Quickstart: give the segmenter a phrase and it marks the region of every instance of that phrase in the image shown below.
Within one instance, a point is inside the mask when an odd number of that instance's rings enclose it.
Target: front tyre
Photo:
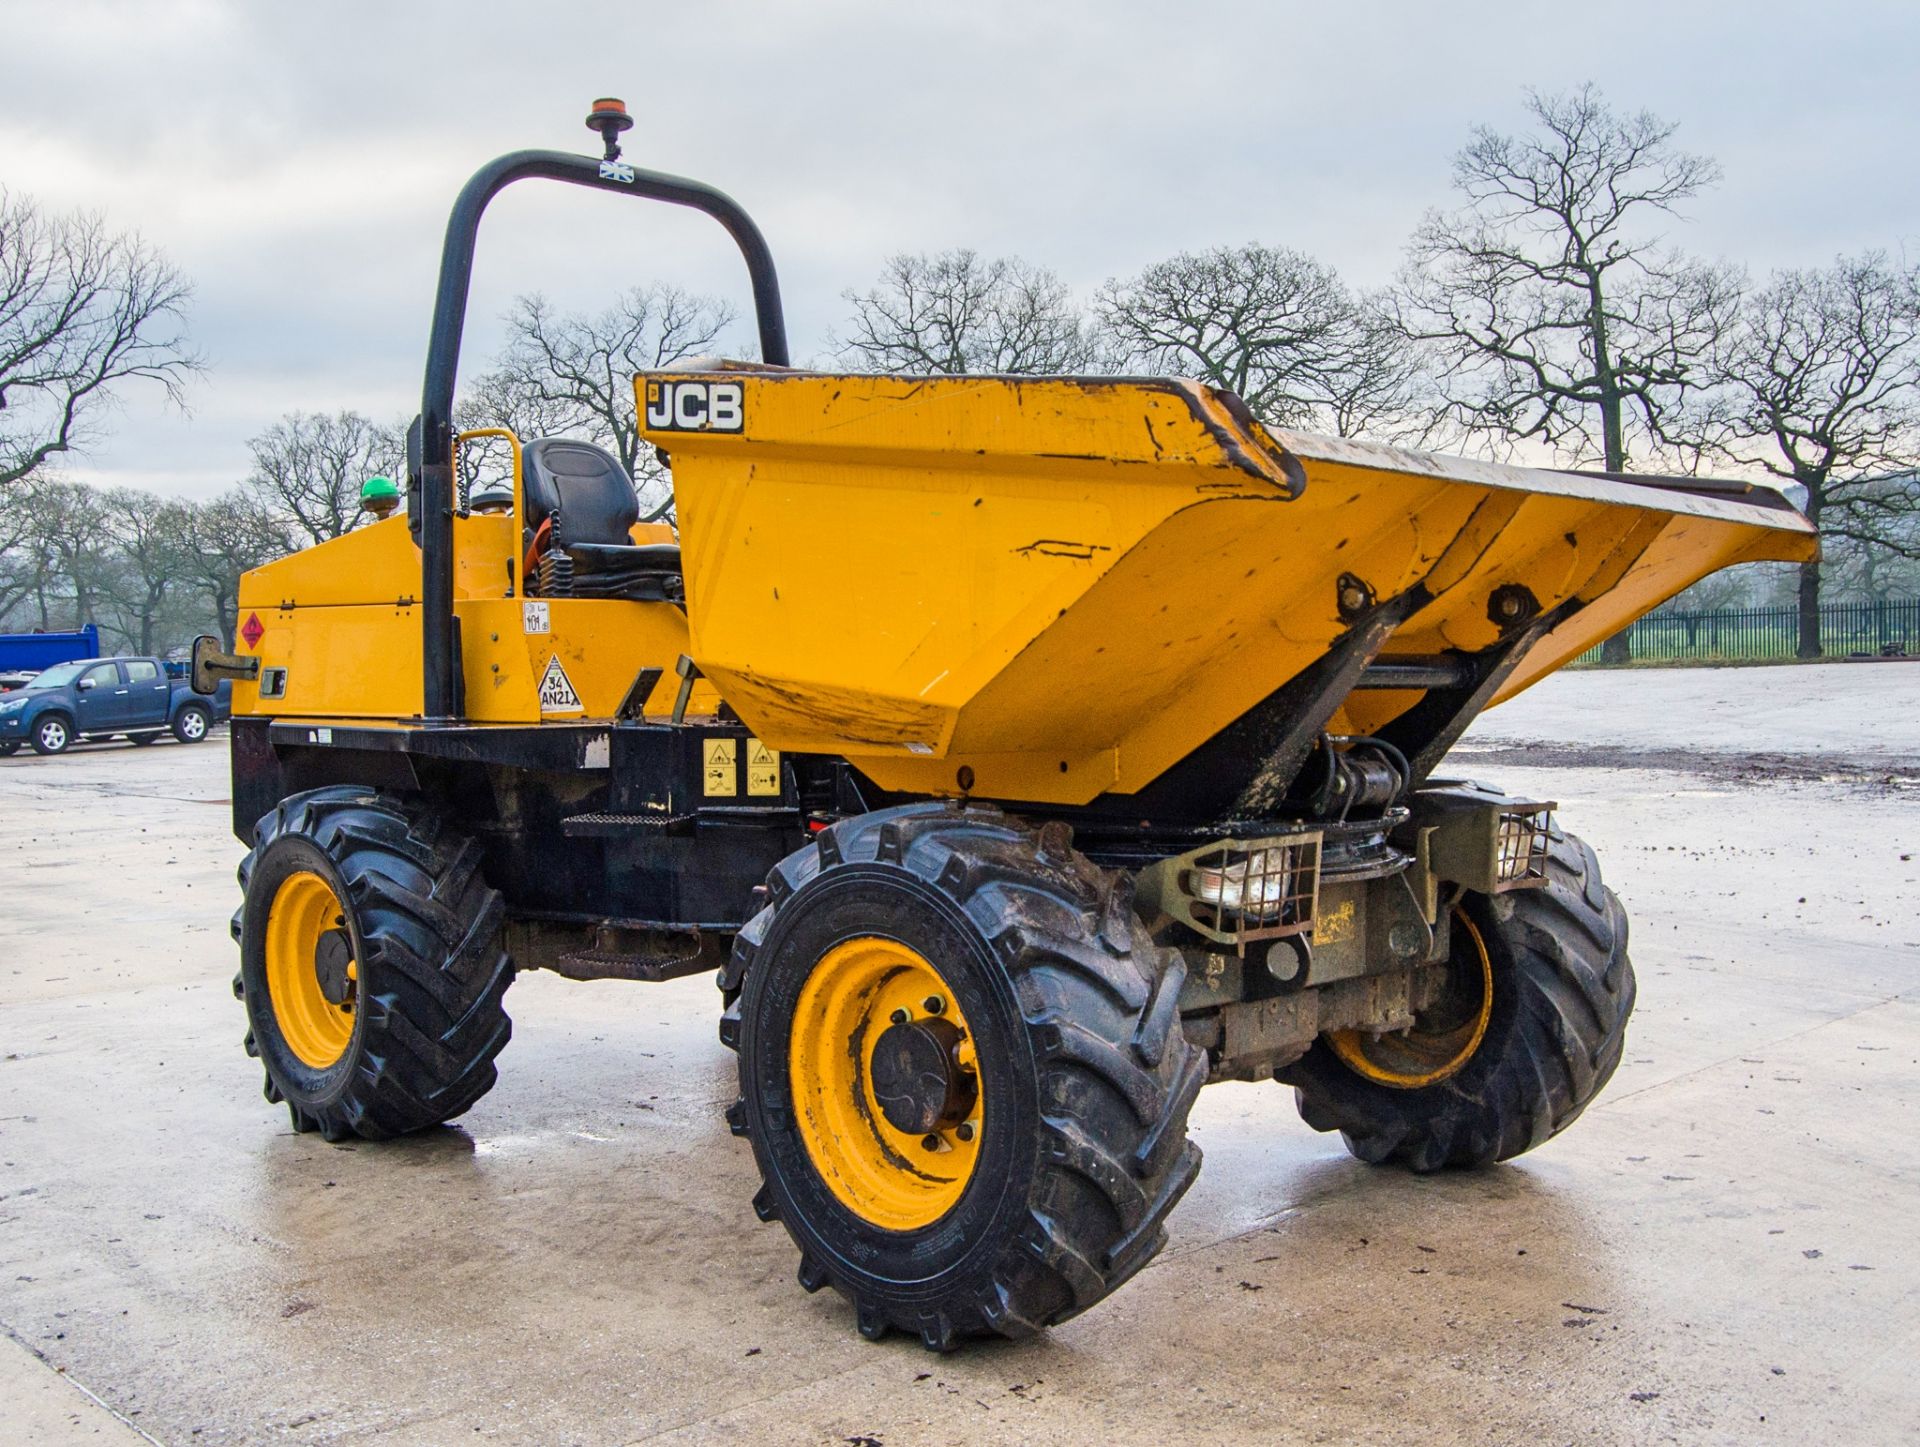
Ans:
[[[496,1081],[494,1060],[511,1035],[503,999],[513,968],[502,947],[503,906],[480,874],[480,847],[416,807],[357,786],[335,786],[290,797],[262,820],[239,874],[246,898],[233,926],[242,954],[235,988],[248,1013],[247,1050],[263,1061],[269,1101],[286,1101],[295,1131],[319,1130],[328,1140],[387,1138],[445,1122],[468,1110]]]
[[[31,746],[36,754],[47,756],[62,754],[71,746],[74,738],[72,724],[63,714],[49,714],[42,717],[35,725],[31,738]]]
[[[728,1118],[750,1140],[764,1183],[754,1202],[762,1220],[780,1219],[800,1250],[799,1281],[810,1291],[830,1284],[853,1303],[859,1331],[872,1340],[898,1328],[943,1351],[968,1334],[1026,1336],[1090,1307],[1139,1270],[1165,1242],[1163,1221],[1197,1174],[1199,1150],[1185,1141],[1186,1116],[1206,1075],[1206,1060],[1181,1034],[1177,1005],[1185,970],[1177,955],[1154,947],[1134,917],[1129,883],[1076,855],[1064,825],[1035,831],[995,813],[927,803],[842,821],[769,876],[769,904],[743,929],[721,986],[737,991],[721,1031],[739,1049],[742,1096]]]
[[[1352,1154],[1370,1163],[1400,1162],[1422,1172],[1507,1160],[1543,1143],[1571,1123],[1604,1087],[1619,1063],[1637,986],[1627,952],[1628,922],[1618,898],[1602,883],[1597,859],[1586,843],[1555,828],[1550,839],[1546,887],[1467,897],[1456,910],[1446,986],[1408,1030],[1372,1037],[1357,1031],[1326,1035],[1279,1078],[1294,1087],[1301,1117],[1316,1130],[1339,1131]]]

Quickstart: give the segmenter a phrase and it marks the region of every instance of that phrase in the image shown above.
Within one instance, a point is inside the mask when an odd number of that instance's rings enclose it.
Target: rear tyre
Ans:
[[[267,1099],[287,1103],[295,1131],[319,1130],[328,1140],[383,1139],[445,1122],[467,1111],[496,1081],[494,1060],[511,1035],[502,1000],[514,970],[502,947],[503,905],[480,875],[480,847],[421,810],[358,786],[335,786],[292,796],[261,821],[239,874],[246,898],[232,925],[242,958],[235,986],[250,1019],[245,1047],[265,1065]]]
[[[50,714],[42,717],[36,724],[30,740],[35,753],[45,756],[64,753],[72,744],[74,737],[71,723],[64,715]]]
[[[810,1291],[830,1284],[853,1303],[858,1330],[871,1340],[899,1328],[942,1352],[967,1335],[1027,1336],[1094,1305],[1147,1263],[1165,1242],[1164,1219],[1195,1177],[1201,1153],[1185,1139],[1186,1116],[1206,1076],[1206,1058],[1182,1036],[1177,1006],[1185,965],[1151,943],[1134,916],[1130,881],[1076,855],[1064,825],[1033,830],[996,813],[925,803],[842,821],[774,870],[766,906],[742,931],[720,985],[735,996],[723,1017],[722,1040],[739,1048],[742,1097],[727,1114],[736,1134],[749,1136],[764,1183],[753,1203],[762,1220],[780,1219],[800,1250],[799,1282]]]
[[[1450,1166],[1481,1166],[1532,1150],[1571,1123],[1604,1087],[1619,1063],[1637,986],[1627,952],[1628,921],[1617,897],[1603,885],[1595,853],[1578,838],[1553,828],[1544,887],[1489,896],[1469,895],[1456,912],[1450,1005],[1405,1033],[1372,1041],[1354,1031],[1324,1037],[1278,1078],[1294,1086],[1300,1115],[1316,1130],[1340,1132],[1351,1154],[1370,1163],[1399,1162],[1423,1173]]]
[[[180,743],[195,743],[205,740],[211,727],[211,714],[200,704],[189,704],[182,708],[171,724],[171,731]]]

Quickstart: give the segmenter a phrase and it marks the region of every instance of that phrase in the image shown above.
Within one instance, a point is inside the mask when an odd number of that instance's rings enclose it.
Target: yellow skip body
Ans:
[[[1523,585],[1543,611],[1578,596],[1587,604],[1532,649],[1499,696],[1508,697],[1701,577],[1735,562],[1812,556],[1812,528],[1792,510],[1593,477],[1484,463],[1265,429],[1228,395],[1184,381],[861,376],[755,371],[681,375],[740,387],[739,430],[647,431],[672,456],[695,659],[747,723],[776,748],[843,754],[886,788],[1079,805],[1106,791],[1135,792],[1321,656],[1345,629],[1339,594],[1346,578],[1383,601],[1419,585],[1435,596],[1393,635],[1388,655],[1484,650],[1501,636],[1488,606],[1502,586]],[[1418,701],[1418,692],[1378,691],[1351,697],[1334,729],[1369,733]]]

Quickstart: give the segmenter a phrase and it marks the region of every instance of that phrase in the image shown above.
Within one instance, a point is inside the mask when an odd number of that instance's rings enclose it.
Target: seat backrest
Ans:
[[[629,531],[639,517],[636,489],[619,461],[602,447],[569,438],[545,438],[531,442],[523,449],[523,489],[526,511],[525,526],[530,532],[557,511],[560,516],[554,539],[555,545],[631,543]]]

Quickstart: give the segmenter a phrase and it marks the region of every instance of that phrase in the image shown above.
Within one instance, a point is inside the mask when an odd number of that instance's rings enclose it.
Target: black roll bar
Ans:
[[[729,232],[745,260],[752,285],[762,361],[781,367],[790,363],[778,282],[771,254],[756,224],[738,204],[716,189],[691,180],[633,167],[623,162],[559,152],[527,150],[504,155],[478,170],[459,193],[448,221],[428,347],[417,458],[409,458],[408,496],[411,525],[422,551],[423,711],[428,720],[453,718],[459,696],[453,603],[453,519],[455,503],[452,419],[457,372],[479,222],[493,196],[515,181],[542,178],[692,208],[713,217]]]

